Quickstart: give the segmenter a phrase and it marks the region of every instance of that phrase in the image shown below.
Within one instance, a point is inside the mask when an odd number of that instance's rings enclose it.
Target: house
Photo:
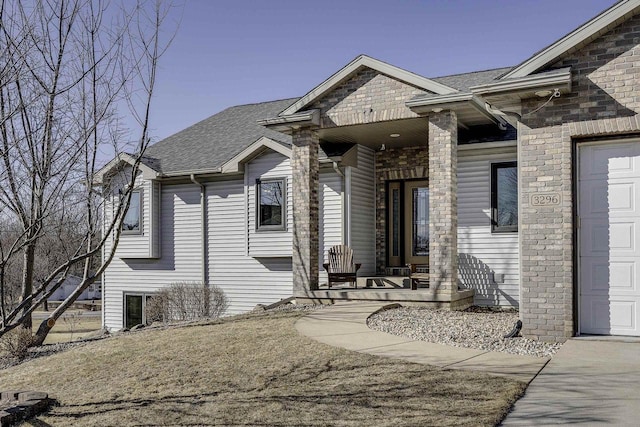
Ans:
[[[82,277],[72,275],[68,275],[59,287],[49,296],[48,301],[63,301],[75,291],[82,281]],[[77,299],[79,301],[83,301],[101,299],[101,282],[97,281],[84,290]]]
[[[112,329],[122,328],[129,312],[141,313],[147,297],[173,281],[204,281],[221,287],[229,295],[231,313],[250,310],[256,303],[270,303],[292,295],[300,301],[326,302],[342,299],[372,299],[430,304],[459,309],[475,304],[519,307],[525,337],[559,341],[578,334],[640,335],[640,55],[640,0],[622,0],[564,37],[513,67],[429,79],[366,56],[359,56],[302,97],[229,108],[150,147],[145,155],[124,232],[114,260],[104,275],[104,325]],[[362,266],[360,276],[378,276],[367,290],[327,289],[321,265],[330,246],[343,243],[351,246]],[[430,265],[430,288],[415,290],[377,286],[398,283],[409,262]],[[102,170],[97,181],[109,176],[112,167],[133,162],[124,154]]]

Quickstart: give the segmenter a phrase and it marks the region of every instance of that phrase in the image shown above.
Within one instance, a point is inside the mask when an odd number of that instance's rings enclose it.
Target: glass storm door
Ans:
[[[405,242],[405,263],[428,264],[429,248],[429,195],[428,182],[422,181],[410,181],[405,183]]]
[[[409,181],[401,182],[389,182],[387,201],[387,212],[388,266],[393,267],[403,266],[408,263],[423,264],[429,264],[429,190],[427,181]]]

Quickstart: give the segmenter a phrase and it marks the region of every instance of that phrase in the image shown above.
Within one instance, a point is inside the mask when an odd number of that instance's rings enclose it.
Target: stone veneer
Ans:
[[[375,153],[376,206],[376,268],[378,274],[385,274],[386,260],[386,242],[387,238],[386,219],[386,200],[387,194],[386,187],[387,181],[399,180],[418,179],[429,180],[429,152],[426,140],[424,146],[400,148],[390,148]]]
[[[430,287],[441,293],[456,293],[458,288],[457,219],[457,114],[452,111],[446,111],[439,113],[432,113],[429,117],[429,171],[430,176],[429,185],[429,249]]]
[[[586,137],[612,137],[640,132],[640,121],[637,115],[640,107],[640,16],[635,16],[578,50],[567,55],[548,68],[572,67],[572,90],[539,110],[535,111],[546,100],[530,99],[523,102],[523,118],[518,128],[520,179],[520,244],[521,286],[520,311],[523,322],[523,333],[526,337],[548,341],[563,340],[574,335],[577,324],[575,305],[578,293],[574,292],[574,210],[573,175],[575,143]],[[532,206],[529,199],[534,193],[554,191],[561,195],[561,203],[556,206]]]
[[[312,109],[320,109],[323,128],[411,118],[415,118],[419,116],[405,106],[405,102],[418,95],[428,94],[429,92],[394,79],[369,68],[365,68],[337,87],[326,96],[307,108]]]
[[[293,290],[294,296],[303,296],[308,295],[308,291],[318,289],[319,259],[319,202],[318,198],[319,178],[319,165],[318,161],[319,139],[316,131],[308,128],[294,130],[292,134],[292,155],[291,160],[293,175],[292,183],[293,221],[293,251],[292,258],[293,280]]]

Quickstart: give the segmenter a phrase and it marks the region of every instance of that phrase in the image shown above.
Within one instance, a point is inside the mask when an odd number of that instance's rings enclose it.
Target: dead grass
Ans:
[[[0,371],[0,383],[5,388],[21,388],[46,391],[60,403],[47,414],[33,421],[30,425],[77,425],[94,426],[139,425],[254,425],[286,426],[355,425],[397,426],[406,425],[494,425],[501,420],[513,402],[524,392],[525,384],[513,380],[464,371],[444,371],[437,368],[370,356],[327,346],[298,335],[292,325],[301,314],[273,312],[226,321],[218,324],[165,330],[145,331],[107,339]]]
[[[74,320],[70,317],[67,322],[64,321],[64,316],[57,321],[54,327],[50,332],[45,340],[45,344],[50,344],[62,342],[68,342],[72,340],[76,340],[100,329],[101,329],[101,317],[97,316],[90,316],[83,313],[74,324],[70,323]],[[75,312],[69,312],[69,317],[73,314]],[[33,324],[38,325],[40,321],[37,321]],[[71,328],[73,328],[73,333],[71,332]],[[84,311],[76,311],[82,313]]]

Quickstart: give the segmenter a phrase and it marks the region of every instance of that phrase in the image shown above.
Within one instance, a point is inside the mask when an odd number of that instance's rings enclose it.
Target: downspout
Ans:
[[[202,269],[201,273],[203,285],[209,287],[208,278],[208,244],[207,229],[208,231],[207,222],[207,214],[206,185],[196,180],[195,174],[191,174],[190,179],[192,182],[200,187],[201,201],[201,221],[202,255]]]

